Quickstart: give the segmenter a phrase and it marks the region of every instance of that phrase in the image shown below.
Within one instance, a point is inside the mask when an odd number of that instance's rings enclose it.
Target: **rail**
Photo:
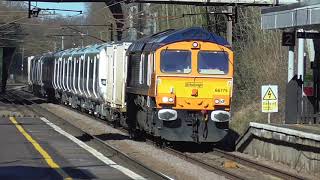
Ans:
[[[219,156],[228,160],[234,161],[242,165],[250,168],[255,169],[264,173],[284,179],[301,180],[306,178],[298,175],[283,171],[283,170],[268,166],[254,161],[243,157],[238,156],[229,152],[223,151],[215,148],[212,152],[208,153],[214,155]],[[219,165],[210,164],[199,159],[191,156],[187,154],[176,150],[169,147],[165,147],[163,150],[171,154],[179,157],[191,163],[196,164],[206,169],[222,176],[224,176],[230,179],[248,179],[245,174],[237,173],[229,169],[224,168],[219,166]],[[92,116],[82,112],[75,110],[71,108],[67,108],[69,109],[77,112],[88,117],[92,117]],[[96,119],[97,120],[106,124],[110,125],[110,123],[106,123],[108,122],[102,120]],[[126,133],[128,133],[125,129],[119,129],[122,131]],[[148,142],[151,143],[155,143],[149,140]],[[93,138],[98,138],[94,136],[93,136]],[[122,156],[120,151],[119,154]],[[127,156],[126,158],[131,158]],[[100,140],[98,139],[98,141],[102,141]],[[47,111],[49,110],[44,110]]]

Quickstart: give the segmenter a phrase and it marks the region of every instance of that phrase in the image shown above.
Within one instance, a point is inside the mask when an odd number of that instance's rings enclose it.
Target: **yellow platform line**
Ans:
[[[31,137],[24,129],[17,121],[15,117],[9,117],[10,120],[16,127],[21,133],[34,147],[42,156],[46,162],[49,166],[50,167],[57,171],[62,177],[65,177],[64,180],[72,180],[72,178],[67,175],[60,167],[52,158],[41,146],[38,142]]]

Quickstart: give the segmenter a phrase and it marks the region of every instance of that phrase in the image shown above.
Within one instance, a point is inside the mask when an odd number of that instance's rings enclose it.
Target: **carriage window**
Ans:
[[[228,73],[229,65],[229,61],[227,52],[225,52],[219,51],[221,52],[213,51],[200,51],[198,55],[198,72],[202,74],[208,74],[223,75]]]
[[[161,52],[161,56],[160,67],[162,72],[167,73],[179,73],[186,74],[191,72],[191,52],[189,51],[169,50],[165,50]]]

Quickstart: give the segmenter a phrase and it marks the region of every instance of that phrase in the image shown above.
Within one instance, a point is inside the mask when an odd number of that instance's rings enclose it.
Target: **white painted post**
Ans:
[[[300,115],[297,116],[300,117],[301,117],[303,113],[304,105],[303,99],[302,99],[304,95],[303,89],[304,87],[303,83],[304,81],[304,44],[305,40],[302,38],[298,38],[298,61],[297,70],[298,80],[299,78],[302,82],[301,89],[302,93],[298,95],[298,100],[301,101],[301,109],[297,111],[299,112],[300,110]],[[302,120],[300,119],[298,119],[298,122]],[[300,30],[300,32],[303,32],[303,30]]]
[[[231,46],[232,46],[233,34],[233,26],[232,17],[228,17],[227,24],[227,39],[230,45]],[[233,9],[232,6],[228,6],[227,9],[228,14],[229,14],[228,16],[233,13]]]
[[[298,77],[300,80],[300,77],[303,82],[304,78],[304,44],[305,40],[301,38],[299,38],[298,41],[298,71],[297,75],[298,73]]]
[[[61,49],[64,50],[64,36],[61,36]]]
[[[288,59],[288,82],[293,78],[294,74],[294,46],[290,46],[289,48]]]

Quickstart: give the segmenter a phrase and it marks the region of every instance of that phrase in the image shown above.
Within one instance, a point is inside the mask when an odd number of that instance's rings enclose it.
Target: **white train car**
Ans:
[[[123,42],[123,43],[95,45],[80,49],[72,49],[59,52],[54,55],[52,86],[55,92],[55,97],[65,104],[71,105],[73,107],[88,111],[102,117],[110,117],[110,115],[119,114],[125,111],[126,106],[125,101],[125,91],[127,67],[126,51],[130,45],[130,43]]]
[[[51,81],[53,73],[52,70],[53,56],[54,55],[50,53],[39,56],[32,56],[28,58],[28,83],[32,90],[38,94],[38,95],[47,96],[52,93],[52,88]]]

